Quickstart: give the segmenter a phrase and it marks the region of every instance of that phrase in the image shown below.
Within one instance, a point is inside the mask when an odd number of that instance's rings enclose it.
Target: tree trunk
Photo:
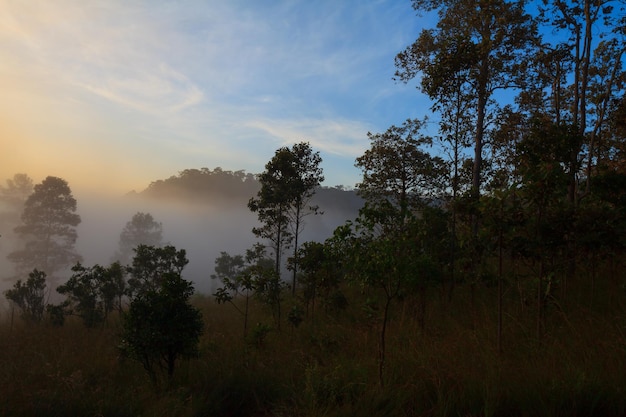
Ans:
[[[294,255],[292,285],[292,296],[295,296],[296,290],[296,284],[298,265],[298,238],[300,227],[300,209],[299,204],[296,210],[296,221],[294,237]]]
[[[386,349],[386,330],[388,319],[389,308],[391,303],[391,298],[388,294],[386,301],[384,309],[383,318],[379,343],[379,383],[381,388],[384,387],[384,372]]]
[[[498,353],[502,354],[503,349],[502,344],[503,310],[503,246],[503,229],[502,225],[503,219],[503,206],[504,202],[501,202],[500,213],[500,223],[498,241],[498,293],[497,308],[498,312],[497,325],[497,341]]]

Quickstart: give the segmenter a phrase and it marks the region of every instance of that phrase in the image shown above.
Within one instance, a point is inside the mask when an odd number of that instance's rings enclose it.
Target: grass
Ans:
[[[472,308],[468,289],[459,288],[452,303],[443,302],[434,288],[429,296],[425,330],[420,330],[415,300],[408,298],[394,306],[390,325],[384,388],[378,384],[377,359],[378,323],[364,314],[365,295],[347,288],[350,305],[346,311],[330,315],[318,308],[314,325],[309,318],[296,329],[283,322],[281,332],[274,325],[271,315],[262,305],[252,304],[249,338],[243,339],[243,320],[230,305],[218,305],[209,297],[197,297],[194,301],[201,310],[206,324],[199,357],[179,364],[171,390],[155,390],[139,363],[122,358],[117,349],[118,319],[112,318],[103,329],[85,329],[79,321],[69,320],[63,328],[6,320],[0,324],[0,416],[302,416],[486,416],[626,416],[626,295],[620,289],[596,287],[593,308],[584,300],[585,290],[579,289],[580,298],[570,297],[566,311],[549,310],[543,339],[536,341],[533,306],[522,307],[512,291],[508,291],[504,324],[504,353],[497,353],[494,290],[481,288]],[[272,327],[261,342],[253,339],[256,323]],[[602,294],[611,291],[610,308],[602,304]],[[286,309],[293,300],[285,300]]]

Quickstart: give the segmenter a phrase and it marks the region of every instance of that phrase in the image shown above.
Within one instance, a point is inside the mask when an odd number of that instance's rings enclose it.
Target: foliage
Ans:
[[[203,321],[201,312],[190,304],[189,300],[194,291],[192,284],[181,277],[179,273],[171,272],[164,272],[157,288],[147,288],[135,295],[130,304],[129,309],[123,316],[123,327],[121,348],[124,354],[140,362],[154,383],[158,384],[162,375],[166,375],[170,381],[175,371],[176,362],[180,358],[190,358],[197,355],[199,339],[203,331]]]
[[[77,204],[66,181],[60,178],[49,176],[40,184],[35,185],[34,191],[25,202],[22,217],[22,225],[15,228],[16,234],[26,240],[25,248],[9,253],[9,259],[16,264],[18,271],[34,268],[44,271],[51,277],[63,268],[75,262],[80,261],[81,257],[73,250],[77,237],[76,227],[82,219],[75,213]]]
[[[266,269],[257,270],[255,296],[265,304],[270,307],[274,317],[274,319],[280,330],[282,293],[286,286],[286,285],[275,272],[274,270]]]
[[[250,199],[248,206],[251,211],[258,213],[258,218],[262,225],[253,229],[253,233],[260,238],[267,239],[274,251],[275,263],[275,272],[280,278],[281,260],[283,251],[291,245],[294,240],[292,291],[295,295],[298,259],[297,261],[298,238],[303,226],[303,217],[310,212],[317,213],[318,208],[314,206],[307,206],[316,189],[324,179],[320,166],[321,158],[318,152],[313,152],[309,144],[302,142],[290,148],[284,147],[277,150],[274,156],[265,166],[266,170],[258,177],[261,184],[261,190],[257,193],[257,197]]]
[[[297,304],[293,306],[292,307],[288,314],[287,319],[290,325],[297,329],[304,319],[304,310]]]
[[[441,158],[430,156],[423,148],[432,144],[431,139],[419,134],[423,124],[416,120],[406,120],[401,127],[392,126],[383,134],[368,134],[371,143],[370,148],[361,156],[356,159],[355,166],[363,171],[363,179],[358,185],[359,194],[363,197],[371,208],[385,210],[385,205],[390,205],[390,209],[397,211],[400,223],[415,210],[422,207],[426,199],[440,197],[444,186],[443,182],[445,166]]]
[[[122,265],[126,265],[130,261],[134,249],[141,244],[148,246],[160,247],[162,243],[162,224],[154,220],[153,216],[149,213],[137,212],[125,226],[120,235],[119,244],[119,252],[114,256]]]
[[[123,321],[122,341],[120,347],[123,353],[141,363],[155,385],[160,385],[163,375],[167,375],[168,382],[172,379],[178,358],[190,358],[197,355],[199,339],[204,327],[202,316],[199,310],[191,305],[189,301],[194,292],[192,283],[182,278],[181,273],[188,261],[185,250],[177,250],[172,245],[161,248],[143,245],[138,245],[132,267],[128,269],[132,276],[129,282],[131,302],[128,311],[123,314]]]
[[[243,333],[244,339],[247,335],[250,297],[254,294],[262,295],[265,290],[265,277],[269,274],[273,275],[273,264],[272,260],[266,257],[266,251],[264,246],[260,244],[255,244],[252,248],[247,250],[245,258],[240,255],[232,256],[225,252],[221,252],[220,257],[216,259],[216,265],[215,269],[216,273],[211,276],[212,279],[218,279],[222,282],[223,286],[217,289],[213,295],[217,304],[226,303],[230,303],[244,318]],[[243,294],[245,301],[243,311],[234,300],[239,294]],[[270,305],[274,308],[275,306],[270,297]]]
[[[184,249],[178,250],[172,245],[168,245],[164,247],[156,247],[141,244],[135,248],[135,254],[131,266],[127,268],[129,274],[127,294],[132,298],[144,292],[157,289],[161,286],[161,282],[168,273],[181,275],[180,274],[189,261],[186,257],[186,252]]]
[[[252,332],[249,342],[255,347],[260,349],[264,347],[266,343],[267,335],[273,330],[271,326],[263,323],[257,323]]]
[[[301,274],[300,281],[302,289],[302,295],[308,312],[310,306],[310,312],[312,319],[314,316],[318,297],[328,311],[336,313],[346,307],[347,302],[339,288],[345,268],[342,257],[335,249],[333,239],[328,239],[325,243],[315,242],[305,242],[299,250],[298,254],[301,270]]]
[[[53,326],[59,327],[65,325],[66,314],[66,310],[69,304],[66,300],[65,302],[58,304],[46,304],[46,311],[48,314],[50,322]]]
[[[105,322],[110,312],[114,310],[122,311],[122,301],[126,288],[123,269],[119,263],[113,263],[107,269],[97,264],[92,267],[85,267],[79,263],[72,268],[73,274],[66,283],[56,288],[58,293],[67,295],[67,301],[64,307],[65,314],[76,314],[81,317],[86,327],[94,327]]]
[[[458,108],[459,98],[467,109],[475,114],[473,120],[474,154],[472,176],[472,193],[477,197],[482,185],[482,162],[483,148],[486,144],[486,129],[488,125],[488,109],[496,105],[492,97],[497,90],[524,86],[528,70],[526,57],[531,56],[537,43],[536,24],[524,10],[524,2],[495,1],[487,0],[477,2],[473,0],[451,1],[413,0],[413,7],[419,12],[437,11],[439,18],[435,29],[423,29],[416,41],[396,57],[396,79],[406,82],[418,76],[421,80],[420,89],[435,101],[434,109],[442,108],[445,112],[454,107]]]
[[[236,296],[242,285],[247,286],[242,282],[240,281],[242,272],[245,266],[243,255],[238,255],[232,256],[226,252],[220,252],[220,256],[215,261],[215,274],[211,274],[211,279],[216,279],[223,283],[225,287],[228,291],[233,291]],[[249,290],[253,288],[243,288]]]
[[[45,272],[34,269],[29,275],[28,279],[24,282],[18,280],[11,289],[5,291],[5,297],[21,309],[23,319],[39,322],[43,319],[45,304],[46,276]]]

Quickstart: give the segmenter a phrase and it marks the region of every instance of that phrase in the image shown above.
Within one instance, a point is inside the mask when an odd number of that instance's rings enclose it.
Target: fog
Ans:
[[[242,254],[258,240],[252,233],[252,228],[259,225],[256,214],[249,211],[245,201],[219,200],[208,202],[187,203],[179,201],[143,197],[139,195],[113,196],[95,195],[91,193],[76,191],[74,195],[78,203],[77,213],[81,216],[81,222],[77,228],[78,236],[75,249],[83,258],[83,264],[87,266],[111,264],[114,253],[118,250],[120,233],[136,212],[150,213],[163,227],[163,242],[186,250],[189,263],[183,272],[183,277],[193,282],[197,292],[211,294],[219,284],[210,278],[214,271],[215,260],[223,250],[233,255]],[[343,203],[330,195],[312,202],[319,205],[324,214],[306,216],[304,229],[299,239],[301,243],[309,240],[322,241],[331,236],[335,228],[356,216],[358,208],[354,199]],[[13,265],[6,260],[6,255],[16,248],[10,233],[2,233],[0,269],[3,278],[0,289],[4,290],[12,286],[14,281]],[[72,274],[69,270],[58,274],[62,283]],[[285,256],[290,256],[290,249]]]

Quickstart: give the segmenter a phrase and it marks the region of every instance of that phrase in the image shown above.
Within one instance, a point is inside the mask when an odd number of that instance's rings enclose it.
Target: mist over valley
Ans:
[[[215,260],[223,251],[233,255],[242,254],[256,242],[261,242],[252,234],[252,228],[259,225],[256,213],[251,212],[247,206],[249,199],[255,196],[261,186],[254,175],[240,171],[225,171],[220,168],[212,169],[203,168],[185,170],[168,178],[154,181],[143,190],[113,197],[77,189],[73,194],[77,201],[77,212],[81,217],[81,222],[76,228],[78,235],[75,247],[83,259],[82,264],[86,266],[101,265],[105,266],[113,262],[115,253],[119,248],[120,234],[125,226],[136,213],[150,213],[155,221],[162,224],[164,245],[172,245],[187,252],[189,263],[183,271],[183,276],[194,283],[197,292],[211,294],[219,283],[209,277],[214,272]],[[298,241],[322,241],[331,236],[335,228],[356,217],[363,202],[354,190],[347,190],[342,187],[319,187],[310,204],[319,206],[320,214],[304,216],[305,225]],[[0,247],[0,269],[3,278],[0,284],[2,292],[12,286],[16,278],[13,265],[6,259],[7,254],[16,249],[19,243],[13,232],[19,217],[3,216]],[[59,284],[71,276],[69,268],[64,272],[57,273]],[[287,249],[284,260],[291,255],[291,249]],[[58,283],[53,283],[51,297]]]

